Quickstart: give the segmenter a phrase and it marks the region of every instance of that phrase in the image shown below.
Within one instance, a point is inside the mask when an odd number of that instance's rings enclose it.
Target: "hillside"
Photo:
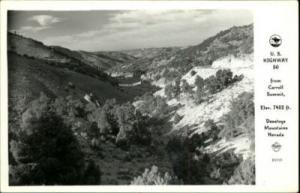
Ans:
[[[182,49],[176,48],[163,49],[163,51],[155,49],[160,52],[153,52],[156,54],[150,54],[149,56],[145,56],[149,52],[142,52],[140,53],[136,51],[132,53],[136,56],[142,56],[133,64],[123,65],[122,70],[127,69],[130,71],[146,71],[144,78],[152,81],[164,78],[172,80],[176,77],[181,76],[187,72],[192,68],[196,66],[212,66],[213,61],[229,55],[233,55],[238,57],[245,54],[249,54],[253,52],[253,24],[245,26],[235,27],[222,31],[215,35],[194,46],[190,46]],[[125,53],[130,54],[130,51]]]
[[[103,69],[111,68],[111,66],[125,63],[130,60],[136,59],[123,53],[101,52],[94,53],[81,51],[73,51],[66,48],[55,46],[46,46],[41,42],[12,33],[8,33],[8,59],[10,94],[11,103],[16,111],[22,112],[29,102],[39,96],[40,91],[52,97],[72,95],[76,98],[82,99],[87,94],[92,93],[98,100],[103,102],[107,99],[115,98],[120,102],[125,102],[144,92],[142,88],[131,88],[128,91],[118,87],[118,81],[105,73]]]
[[[110,185],[153,185],[250,184],[255,184],[254,120],[254,82],[253,43],[253,24],[248,26],[234,27],[219,33],[194,46],[183,48],[159,48],[141,49],[118,52],[97,52],[75,51],[56,46],[47,46],[37,41],[14,34],[8,36],[9,119],[10,147],[10,184],[23,185],[59,184]],[[34,169],[23,170],[33,165],[41,166]],[[56,177],[48,179],[47,172]],[[60,133],[66,129],[62,140]],[[39,142],[43,144],[40,151],[35,147],[40,147]],[[32,152],[28,157],[28,146]],[[72,163],[64,156],[69,155]],[[49,151],[48,143],[53,147]]]
[[[165,47],[161,48],[146,48],[142,49],[126,50],[122,51],[122,52],[140,59],[142,58],[146,58],[150,59],[162,54],[163,53],[168,53],[173,52],[173,53],[181,49],[180,48],[180,47]]]
[[[53,97],[70,95],[81,100],[87,94],[91,93],[102,102],[110,98],[115,98],[119,101],[126,101],[133,97],[125,93],[107,81],[103,81],[85,74],[76,72],[65,68],[59,68],[50,65],[43,60],[35,59],[19,55],[13,52],[9,52],[8,57],[9,89],[10,108],[19,113],[24,111],[28,103],[39,96],[41,92]]]
[[[131,62],[137,59],[132,56],[119,52],[96,52],[76,51],[70,50],[66,48],[59,46],[47,46],[40,42],[29,38],[23,37],[17,34],[8,33],[8,50],[13,51],[21,55],[25,55],[40,59],[47,60],[53,62],[68,63],[72,62],[73,63],[78,63],[89,66],[99,71],[99,72],[103,72],[108,69],[122,64]]]

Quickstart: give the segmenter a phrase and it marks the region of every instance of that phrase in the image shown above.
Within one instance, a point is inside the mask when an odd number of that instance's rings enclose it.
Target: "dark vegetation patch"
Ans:
[[[179,78],[194,66],[211,65],[214,60],[229,54],[238,55],[244,53],[250,53],[253,46],[252,25],[239,28],[235,27],[222,32],[198,45],[183,49],[166,49],[154,57],[135,60],[134,65],[126,62],[125,69],[136,74],[132,79],[115,79],[108,76],[97,67],[91,66],[85,60],[87,56],[67,49],[54,47],[51,57],[43,58],[42,55],[48,53],[50,48],[33,40],[29,43],[45,53],[26,53],[17,54],[13,51],[8,53],[9,87],[9,178],[10,185],[60,185],[135,184],[255,184],[255,167],[253,158],[244,160],[231,150],[208,153],[204,149],[224,138],[229,141],[243,134],[250,135],[254,142],[254,113],[253,94],[243,93],[232,104],[231,111],[217,124],[211,120],[206,122],[207,131],[200,134],[174,135],[164,135],[172,129],[170,117],[177,107],[170,108],[164,98],[151,96],[156,88],[145,82],[138,86],[125,88],[116,87],[118,83],[139,80],[140,76],[146,72],[165,72],[161,76],[175,83],[165,88],[169,99],[179,96],[181,92],[194,94],[196,101],[201,102],[209,95],[217,93],[242,79],[242,75],[233,77],[231,70],[221,70],[207,79],[197,77],[196,82],[197,89],[195,93],[187,82],[179,82]],[[116,53],[106,53],[98,52],[98,57],[116,64],[131,59],[124,55],[116,60]],[[130,102],[134,99],[144,101],[139,108],[135,108]],[[86,93],[93,93],[93,98],[90,103],[82,99]],[[174,117],[175,122],[181,121],[180,115]],[[18,49],[17,45],[11,45],[12,50]],[[140,95],[149,90],[150,94]],[[117,64],[116,69],[121,69]]]
[[[166,95],[168,99],[170,99],[178,97],[181,93],[185,93],[193,96],[193,97],[198,104],[206,100],[209,95],[215,94],[223,90],[234,83],[242,80],[243,79],[243,75],[237,75],[233,76],[232,70],[228,69],[221,69],[216,72],[216,74],[209,77],[205,79],[197,75],[195,81],[194,86],[189,85],[186,80],[180,80],[180,78],[176,78],[173,82],[169,83],[165,88],[165,95]],[[196,91],[193,91],[193,87],[196,87]]]
[[[129,184],[133,177],[139,174],[144,168],[149,167],[153,164],[160,166],[163,171],[170,170],[170,164],[162,147],[163,143],[162,134],[162,120],[145,116],[136,111],[132,105],[128,103],[120,105],[114,100],[109,100],[99,108],[93,103],[86,103],[71,96],[52,99],[43,94],[37,99],[32,101],[22,116],[20,127],[18,130],[11,131],[10,146],[10,159],[12,164],[10,168],[10,182],[17,185],[26,184],[101,184],[109,184],[114,183]],[[66,150],[74,157],[70,159],[74,165],[79,161],[78,165],[74,166],[77,170],[70,168],[73,165],[63,162]],[[34,156],[28,151],[35,151],[36,148],[42,148],[37,153],[39,157],[22,158],[24,154]],[[54,180],[53,175],[69,176],[71,178],[62,179],[58,178]],[[36,171],[33,166],[42,167],[43,173]],[[43,160],[52,159],[58,160],[50,163],[41,161],[39,159]],[[67,135],[61,135],[60,130],[66,128]],[[46,141],[42,136],[50,138]],[[64,166],[71,169],[63,170]],[[76,151],[68,148],[76,148]],[[48,147],[47,143],[53,144]],[[54,153],[49,155],[49,151]],[[89,181],[84,181],[83,177]],[[96,169],[99,168],[99,173]],[[94,172],[89,172],[94,169]]]

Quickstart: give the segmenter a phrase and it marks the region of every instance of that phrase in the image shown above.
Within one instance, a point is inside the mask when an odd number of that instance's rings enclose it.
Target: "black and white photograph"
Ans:
[[[255,157],[254,48],[254,26],[253,11],[244,9],[166,9],[104,10],[8,10],[7,15],[8,115],[8,140],[9,186],[104,185],[256,185]]]

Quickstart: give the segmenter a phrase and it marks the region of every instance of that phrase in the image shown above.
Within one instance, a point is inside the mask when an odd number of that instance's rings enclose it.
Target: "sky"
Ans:
[[[201,43],[205,39],[214,35],[233,26],[247,25],[253,23],[253,16],[251,11],[247,10],[104,10],[100,11],[10,11],[8,14],[8,30],[17,32],[19,34],[41,41],[47,45],[53,45],[62,46],[74,50],[99,51],[103,51],[126,50],[142,48],[180,46],[184,47]]]

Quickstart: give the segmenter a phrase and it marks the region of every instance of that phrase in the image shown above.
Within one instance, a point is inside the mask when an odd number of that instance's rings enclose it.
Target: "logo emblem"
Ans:
[[[276,142],[272,144],[272,148],[274,152],[276,152],[280,151],[280,150],[282,146],[280,143]]]
[[[271,36],[269,40],[270,45],[274,47],[279,47],[281,45],[282,41],[281,37],[278,35],[275,34]]]

